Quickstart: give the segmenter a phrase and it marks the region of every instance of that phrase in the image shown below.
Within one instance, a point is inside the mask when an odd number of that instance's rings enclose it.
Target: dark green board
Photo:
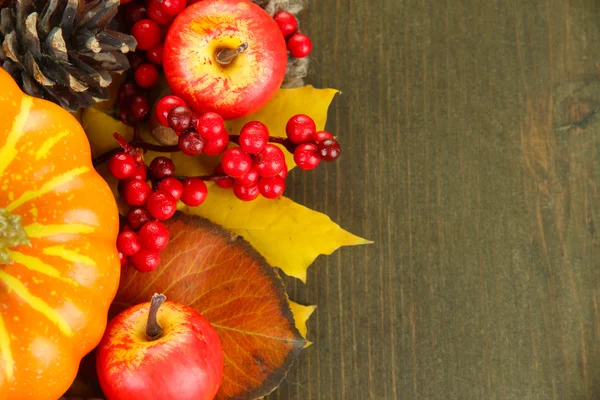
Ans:
[[[345,149],[342,160],[311,173],[294,172],[289,193],[295,200],[326,213],[348,230],[376,241],[372,246],[342,249],[329,258],[322,257],[310,268],[307,287],[287,278],[293,299],[320,307],[309,323],[310,339],[315,342],[294,365],[283,387],[269,399],[327,400],[434,399],[600,399],[600,113],[600,22],[599,0],[309,0],[302,27],[315,41],[310,83],[342,90],[330,113],[329,128],[338,135]]]

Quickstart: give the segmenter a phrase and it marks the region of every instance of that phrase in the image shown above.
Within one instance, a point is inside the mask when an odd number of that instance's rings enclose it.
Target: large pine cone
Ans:
[[[108,99],[108,87],[111,82],[111,72],[119,72],[129,69],[129,63],[125,53],[135,50],[137,43],[132,36],[113,30],[109,30],[108,26],[117,13],[120,0],[14,0],[5,2],[0,14],[0,40],[2,44],[0,59],[3,68],[9,72],[26,93],[33,96],[40,97],[59,103],[63,108],[74,111],[81,107],[90,107],[94,102]]]

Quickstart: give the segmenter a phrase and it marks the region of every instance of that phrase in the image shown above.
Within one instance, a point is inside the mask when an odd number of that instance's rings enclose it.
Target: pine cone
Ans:
[[[0,12],[0,39],[2,46],[0,53],[0,60],[4,69],[9,72],[27,94],[59,103],[66,110],[75,111],[81,107],[90,107],[94,102],[108,99],[108,87],[111,82],[111,72],[119,72],[129,69],[129,63],[125,53],[135,50],[137,43],[132,36],[113,30],[109,30],[108,26],[117,13],[120,0],[12,0]]]

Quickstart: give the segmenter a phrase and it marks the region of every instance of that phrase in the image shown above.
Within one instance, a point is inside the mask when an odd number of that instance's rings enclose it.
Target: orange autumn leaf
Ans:
[[[123,268],[120,288],[111,311],[112,315],[132,305],[147,301],[155,292],[163,292],[169,300],[191,306],[209,320],[218,331],[223,347],[225,365],[223,383],[216,398],[221,400],[232,399],[257,399],[273,391],[281,382],[295,358],[305,345],[306,341],[296,327],[282,280],[271,266],[244,240],[201,218],[179,213],[167,223],[172,240],[161,255],[162,263],[158,270],[150,273],[139,273],[133,268]]]

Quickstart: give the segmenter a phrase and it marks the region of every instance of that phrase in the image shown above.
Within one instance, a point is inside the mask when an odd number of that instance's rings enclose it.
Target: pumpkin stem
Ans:
[[[15,247],[23,245],[29,245],[30,242],[25,231],[22,226],[22,221],[21,216],[10,214],[5,208],[0,208],[0,264],[7,264],[11,262],[10,252],[9,249]]]
[[[215,57],[218,63],[223,66],[226,66],[232,63],[235,58],[240,54],[244,52],[248,49],[248,43],[241,43],[241,45],[234,49],[222,49],[217,52]]]
[[[159,339],[162,335],[163,331],[157,320],[157,314],[159,309],[166,300],[166,296],[163,294],[157,294],[155,293],[152,297],[150,304],[147,326],[146,327],[146,335],[147,339],[151,341]]]

